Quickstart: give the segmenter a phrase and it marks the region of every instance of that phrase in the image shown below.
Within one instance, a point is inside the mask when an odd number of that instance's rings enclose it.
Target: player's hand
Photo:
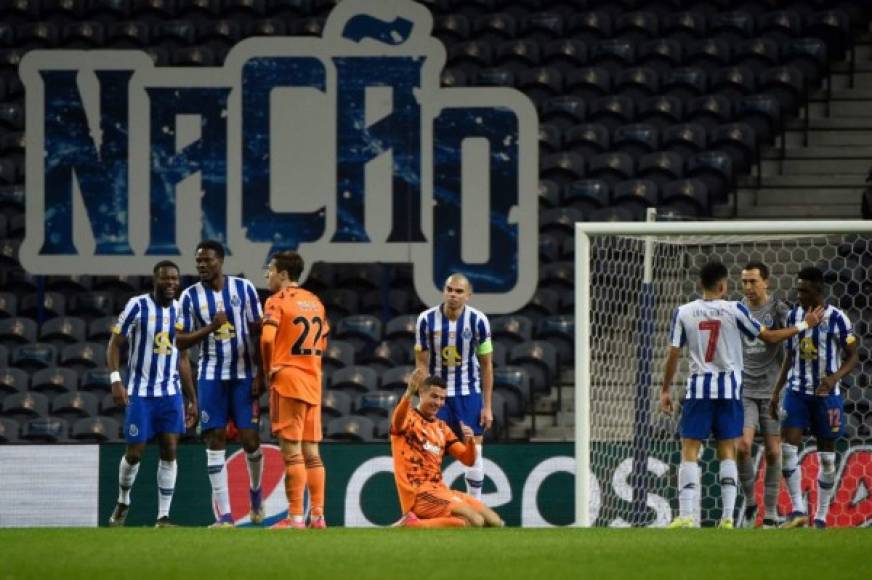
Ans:
[[[479,423],[481,427],[486,430],[490,429],[492,425],[493,421],[493,417],[492,408],[483,405],[480,415],[480,419]]]
[[[821,306],[819,306],[814,309],[806,314],[805,318],[805,322],[811,327],[815,327],[820,323],[824,316],[825,308]]]
[[[212,333],[218,331],[222,326],[228,322],[228,319],[225,311],[219,310],[212,319],[210,325],[212,329]]]
[[[408,390],[411,395],[416,395],[427,376],[427,372],[421,367],[416,367],[410,375],[408,385]]]
[[[465,440],[474,439],[474,434],[473,430],[462,422],[460,422],[460,428]]]
[[[672,415],[674,411],[674,407],[671,395],[668,391],[661,391],[660,396],[660,411],[664,414],[668,415]]]
[[[128,405],[128,395],[126,390],[120,380],[112,383],[111,387],[113,400],[115,403],[117,405],[125,407]]]
[[[263,377],[260,373],[256,373],[254,378],[252,382],[251,391],[251,395],[253,399],[259,398],[264,391],[264,381]]]
[[[779,421],[779,402],[778,398],[772,397],[769,402],[769,411],[770,417],[774,420]]]
[[[187,430],[196,426],[198,422],[199,412],[198,405],[196,400],[187,400],[185,406],[185,423]]]
[[[815,392],[816,396],[825,397],[830,395],[835,385],[836,381],[830,374],[829,376],[825,376],[820,379],[820,384]]]

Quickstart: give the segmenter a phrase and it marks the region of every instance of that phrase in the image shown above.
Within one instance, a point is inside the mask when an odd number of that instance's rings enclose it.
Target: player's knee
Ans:
[[[142,450],[133,449],[129,449],[125,454],[125,458],[128,464],[132,466],[138,464],[141,460],[142,454]]]
[[[246,453],[253,453],[259,448],[260,444],[258,433],[257,431],[247,429],[245,430],[240,430],[240,442]]]
[[[774,465],[781,462],[781,449],[775,450],[767,450],[765,456],[766,461],[768,465]]]
[[[751,443],[744,439],[739,439],[737,446],[737,453],[739,458],[742,459],[749,456],[751,451]]]
[[[215,429],[210,429],[205,433],[204,438],[210,450],[222,450],[226,448],[226,432],[224,428],[217,428]]]

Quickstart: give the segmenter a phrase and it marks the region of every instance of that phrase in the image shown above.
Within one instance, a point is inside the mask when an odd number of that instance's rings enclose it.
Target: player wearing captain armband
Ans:
[[[445,381],[439,376],[428,376],[423,369],[417,368],[411,375],[406,391],[392,414],[390,434],[395,479],[404,516],[396,525],[406,527],[435,528],[462,527],[502,527],[504,523],[495,512],[471,496],[448,488],[442,479],[441,467],[446,451],[467,466],[475,464],[477,449],[472,429],[460,422],[462,439],[437,415],[445,403],[447,395]],[[419,399],[418,407],[412,408],[412,399],[417,395]]]
[[[483,450],[482,444],[484,431],[490,429],[493,420],[492,409],[493,372],[491,332],[489,321],[484,313],[468,305],[472,292],[471,284],[464,275],[456,273],[448,277],[443,288],[443,303],[420,314],[417,321],[415,337],[416,367],[430,375],[440,376],[446,383],[447,399],[438,416],[459,434],[461,422],[472,429],[477,449],[476,461],[465,469],[467,493],[480,500],[484,481]]]
[[[803,321],[784,329],[774,330],[764,328],[741,303],[724,300],[727,290],[727,269],[720,262],[709,262],[701,269],[699,277],[704,297],[678,307],[674,312],[670,336],[670,343],[660,395],[660,410],[672,415],[674,407],[670,391],[683,348],[687,347],[690,360],[690,374],[687,380],[680,427],[681,441],[681,462],[678,473],[679,516],[668,526],[674,528],[695,527],[693,514],[701,479],[697,462],[702,442],[713,434],[717,442],[717,452],[720,463],[719,474],[722,502],[722,514],[719,527],[732,528],[737,489],[736,443],[743,430],[743,409],[741,400],[743,363],[742,336],[751,339],[758,338],[767,343],[782,341],[819,323],[823,308],[810,310]]]
[[[813,329],[807,329],[788,340],[784,359],[770,403],[770,413],[773,418],[779,418],[779,403],[781,390],[788,385],[783,401],[782,436],[782,467],[792,504],[792,510],[782,527],[790,528],[803,526],[809,521],[801,487],[801,471],[798,464],[799,447],[805,430],[810,429],[815,438],[819,462],[817,507],[813,523],[814,527],[825,528],[828,510],[834,491],[836,466],[835,441],[844,434],[844,405],[840,391],[840,381],[855,368],[859,361],[858,344],[849,319],[841,310],[824,302],[824,276],[818,268],[808,267],[799,271],[797,290],[799,305],[791,310],[788,316],[788,324],[801,319],[810,311],[823,311],[821,324]]]

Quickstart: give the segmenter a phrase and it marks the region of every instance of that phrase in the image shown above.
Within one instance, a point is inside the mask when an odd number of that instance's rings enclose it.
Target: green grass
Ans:
[[[530,578],[556,580],[563,578],[691,578],[695,580],[763,578],[815,578],[872,578],[872,529],[796,530],[654,530],[566,529],[430,530],[375,529],[283,530],[176,528],[172,529],[0,529],[0,579],[39,578],[156,578],[281,578],[418,579],[433,578]]]

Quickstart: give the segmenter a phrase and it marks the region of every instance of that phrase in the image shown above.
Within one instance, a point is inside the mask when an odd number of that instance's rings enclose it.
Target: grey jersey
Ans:
[[[742,392],[744,397],[759,398],[767,398],[771,396],[776,379],[777,380],[783,358],[783,344],[768,344],[757,338],[750,340],[743,336],[743,359],[744,363]],[[745,298],[741,302],[749,309],[753,317],[767,328],[772,329],[784,328],[790,307],[786,302],[771,296],[769,301],[759,308],[753,308]]]

